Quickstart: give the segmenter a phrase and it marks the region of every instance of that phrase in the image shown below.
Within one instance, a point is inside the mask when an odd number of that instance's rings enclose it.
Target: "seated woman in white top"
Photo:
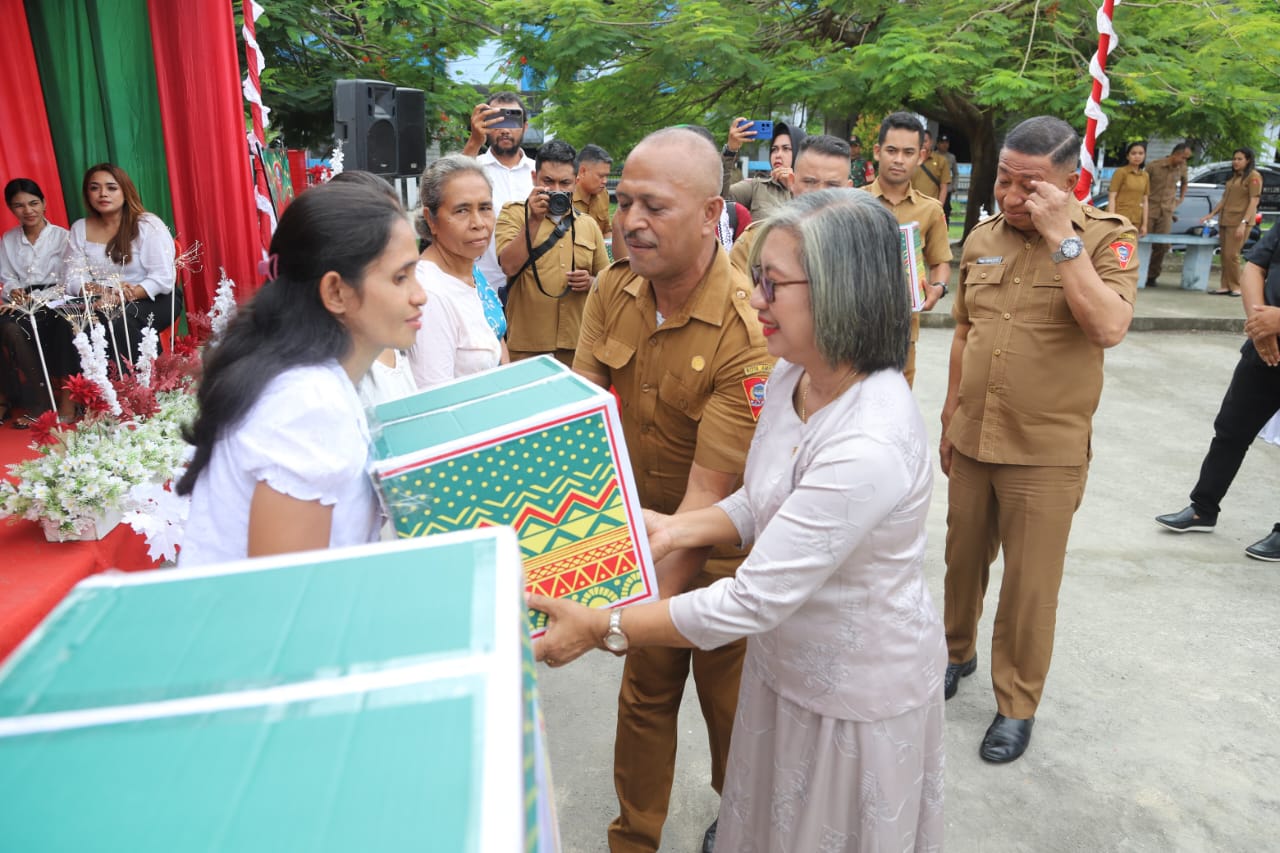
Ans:
[[[475,263],[485,252],[496,221],[489,178],[474,159],[460,155],[450,155],[434,161],[424,172],[420,184],[421,221],[418,233],[431,244],[423,251],[416,272],[428,295],[422,328],[408,357],[419,388],[427,388],[460,377],[492,368],[508,360],[505,346],[495,329],[502,310],[494,297],[488,305],[484,298],[493,296],[492,290],[476,278]]]
[[[778,356],[746,464],[743,489],[712,507],[667,516],[645,511],[652,553],[674,588],[683,588],[700,564],[697,549],[717,543],[754,544],[734,576],[662,601],[613,611],[590,610],[575,603],[529,595],[529,605],[550,615],[549,630],[535,650],[539,659],[558,666],[595,647],[659,646],[713,648],[744,636],[749,637],[718,820],[716,850],[817,850],[831,847],[864,851],[942,849],[943,681],[947,660],[942,622],[931,600],[922,568],[933,473],[923,420],[902,374],[909,340],[910,300],[899,255],[897,222],[875,197],[856,189],[810,192],[772,211],[752,251],[753,296],[771,354]]]
[[[6,184],[4,190],[5,202],[20,224],[0,237],[0,306],[9,305],[11,310],[0,309],[0,425],[9,417],[11,404],[24,405],[30,410],[41,411],[47,405],[55,405],[44,380],[47,369],[50,382],[73,372],[65,359],[71,341],[66,322],[51,311],[41,310],[35,315],[35,330],[28,313],[16,309],[26,303],[28,290],[60,283],[62,276],[62,259],[68,236],[66,229],[48,222],[45,216],[45,197],[39,185],[27,178],[16,178]],[[66,403],[67,414],[72,410],[69,394],[59,391]],[[15,421],[15,428],[25,428],[26,421]],[[36,330],[39,334],[39,348],[36,342]],[[43,351],[44,366],[39,357]]]
[[[191,508],[179,558],[180,567],[265,555],[376,541],[382,515],[368,474],[369,438],[367,422],[354,387],[385,348],[407,349],[419,328],[425,296],[413,273],[418,256],[413,230],[400,207],[382,194],[362,186],[331,184],[312,188],[298,197],[283,214],[271,244],[270,279],[234,317],[217,346],[206,352],[198,416],[186,437],[196,447],[190,466],[177,485],[178,494],[191,494]]]
[[[149,324],[160,331],[171,324],[176,273],[174,239],[162,220],[145,210],[135,186],[124,170],[108,162],[92,166],[83,177],[82,194],[88,215],[72,225],[64,261],[65,279],[69,293],[96,297],[113,326],[108,340],[128,361],[137,361],[141,329]],[[123,299],[123,309],[111,308]]]

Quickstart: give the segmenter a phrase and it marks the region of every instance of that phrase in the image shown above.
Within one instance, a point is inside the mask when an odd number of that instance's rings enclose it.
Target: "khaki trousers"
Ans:
[[[557,349],[551,352],[529,351],[519,351],[509,349],[510,362],[514,362],[543,355],[550,354],[563,364],[572,368],[575,351],[574,349]]]
[[[919,312],[913,312],[911,316],[910,335],[908,351],[904,371],[904,377],[908,383],[909,387],[913,387],[913,382],[915,374],[916,346],[919,337],[920,327]]]
[[[1237,236],[1238,227],[1224,227],[1220,224],[1220,239],[1222,272],[1221,279],[1222,287],[1233,292],[1239,292],[1241,288],[1240,279],[1240,268],[1241,254],[1245,237]],[[1228,220],[1224,217],[1222,221],[1239,222],[1241,217],[1234,217]]]
[[[992,562],[1003,547],[1004,571],[994,622],[991,656],[992,681],[999,712],[1012,719],[1027,719],[1035,715],[1050,664],[1053,647],[1058,596],[1072,518],[1083,496],[1088,464],[1074,467],[1005,465],[980,462],[955,451],[949,478],[944,593],[944,621],[950,663],[963,663],[975,656],[977,631]]]
[[[609,850],[613,853],[653,853],[658,849],[667,812],[674,771],[678,732],[678,712],[691,669],[709,738],[713,787],[718,794],[722,790],[737,702],[743,657],[746,646],[745,638],[714,650],[651,648],[638,649],[627,654],[619,696],[614,776],[621,814],[608,827]],[[723,576],[702,572],[690,588],[706,586]]]
[[[1152,206],[1149,211],[1149,233],[1156,234],[1165,234],[1170,233],[1174,211],[1174,207],[1168,207]],[[1169,248],[1168,244],[1157,243],[1152,245],[1147,277],[1147,282],[1154,282],[1161,275],[1164,260]]]

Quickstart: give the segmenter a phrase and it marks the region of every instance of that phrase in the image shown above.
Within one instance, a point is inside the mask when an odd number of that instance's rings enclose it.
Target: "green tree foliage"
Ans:
[[[467,121],[472,106],[481,98],[473,86],[452,80],[444,67],[449,60],[472,53],[481,43],[500,32],[489,22],[487,4],[465,0],[264,0],[264,15],[256,22],[256,37],[267,63],[262,76],[265,103],[271,108],[272,136],[282,138],[289,148],[302,147],[327,153],[333,143],[333,86],[336,79],[374,79],[425,90],[427,137],[458,146],[468,133]],[[237,2],[237,32],[242,20]]]
[[[974,161],[967,226],[976,221],[979,205],[990,207],[999,136],[1019,119],[1042,113],[1058,115],[1084,130],[1083,108],[1091,86],[1087,64],[1097,45],[1095,18],[1098,6],[1087,0],[695,0],[675,3],[656,0],[545,0],[537,4],[500,0],[494,6],[507,50],[528,60],[548,80],[548,127],[576,143],[594,141],[623,152],[648,130],[677,121],[707,123],[721,137],[732,115],[767,116],[797,109],[814,123],[845,131],[859,118],[907,107],[956,130],[968,140]],[[1164,0],[1158,3],[1116,5],[1115,22],[1121,43],[1110,58],[1111,97],[1104,105],[1114,124],[1101,141],[1119,149],[1125,138],[1192,136],[1215,155],[1243,142],[1255,143],[1263,125],[1280,109],[1280,15],[1273,0]]]

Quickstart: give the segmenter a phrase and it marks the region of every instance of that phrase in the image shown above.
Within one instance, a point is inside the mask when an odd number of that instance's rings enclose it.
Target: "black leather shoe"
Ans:
[[[976,655],[967,662],[956,664],[948,663],[944,679],[944,699],[948,700],[956,694],[960,678],[970,675],[976,671],[977,661]]]
[[[1189,506],[1180,512],[1157,516],[1154,520],[1160,525],[1177,533],[1194,532],[1212,532],[1216,524],[1216,518],[1201,517],[1196,512],[1193,506]]]
[[[983,739],[980,749],[980,757],[991,763],[1007,763],[1018,759],[1028,747],[1035,717],[1023,720],[1007,718],[997,713]]]
[[[1280,524],[1277,524],[1268,536],[1252,544],[1245,549],[1245,553],[1250,557],[1260,560],[1274,562],[1280,562]]]
[[[718,817],[708,828],[705,833],[701,850],[704,853],[714,853],[715,844],[718,822]]]

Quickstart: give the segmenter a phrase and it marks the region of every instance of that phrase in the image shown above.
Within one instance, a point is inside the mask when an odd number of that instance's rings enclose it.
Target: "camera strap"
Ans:
[[[527,200],[525,204],[526,221],[523,230],[528,253],[528,257],[517,273],[507,279],[512,285],[523,273],[528,268],[532,267],[535,285],[544,296],[555,299],[563,298],[571,292],[567,283],[559,294],[554,295],[547,292],[542,283],[535,263],[544,255],[568,232],[572,235],[571,240],[576,240],[576,211],[572,208],[557,224],[548,238],[537,247],[533,248],[528,226],[529,209]],[[576,270],[576,261],[571,252],[571,270]]]

